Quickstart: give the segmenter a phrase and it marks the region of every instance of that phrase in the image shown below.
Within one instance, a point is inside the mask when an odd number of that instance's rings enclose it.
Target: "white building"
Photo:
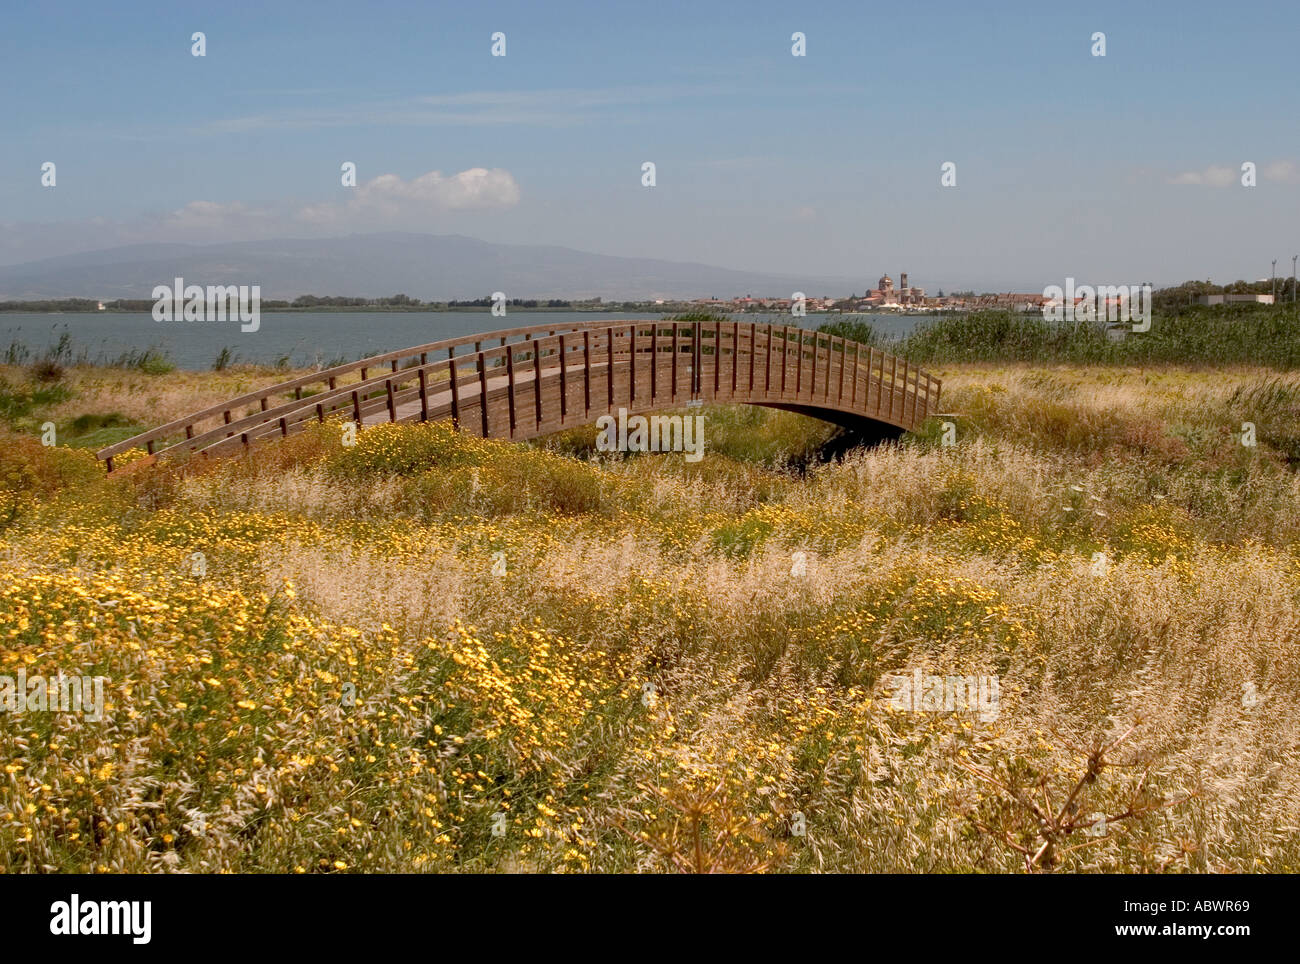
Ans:
[[[1203,305],[1219,305],[1227,303],[1251,303],[1274,304],[1274,296],[1270,294],[1209,294],[1197,296],[1196,303]]]

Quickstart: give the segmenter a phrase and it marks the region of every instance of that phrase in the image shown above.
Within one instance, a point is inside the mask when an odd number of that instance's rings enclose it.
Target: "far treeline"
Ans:
[[[490,296],[464,300],[424,301],[400,293],[388,297],[372,298],[303,294],[293,300],[262,299],[259,306],[262,311],[469,311],[490,309],[494,302]],[[1188,281],[1178,286],[1159,289],[1154,294],[1155,309],[1192,305],[1198,296],[1209,294],[1276,294],[1279,303],[1295,300],[1294,280],[1288,277],[1254,282],[1238,281],[1219,286],[1210,281]],[[153,299],[121,299],[101,302],[84,298],[0,301],[0,312],[151,312],[155,304]],[[685,306],[687,302],[609,301],[597,297],[588,299],[565,299],[513,298],[506,302],[507,308],[541,311],[671,311]],[[996,296],[996,292],[977,293],[973,291],[950,292],[949,297],[980,298]],[[841,304],[857,301],[854,294]]]

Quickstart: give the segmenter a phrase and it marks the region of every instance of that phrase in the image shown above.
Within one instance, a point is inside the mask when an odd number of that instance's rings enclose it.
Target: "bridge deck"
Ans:
[[[603,321],[559,326],[538,326],[480,334],[392,352],[310,374],[225,402],[98,451],[111,472],[113,456],[143,446],[150,454],[225,453],[264,439],[292,434],[311,422],[343,417],[363,424],[450,418],[463,430],[481,436],[522,440],[587,423],[621,408],[633,413],[667,409],[695,402],[706,404],[746,403],[794,410],[852,427],[894,433],[917,428],[938,403],[940,381],[900,359],[840,337],[793,327],[741,322]]]

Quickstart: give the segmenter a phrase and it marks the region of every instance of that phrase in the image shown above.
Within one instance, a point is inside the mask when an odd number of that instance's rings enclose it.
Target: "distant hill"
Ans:
[[[288,239],[210,244],[154,243],[126,246],[0,267],[0,301],[79,297],[104,299],[150,298],[153,287],[182,276],[188,284],[260,284],[263,299],[292,299],[303,294],[380,297],[401,293],[423,300],[471,299],[502,291],[510,298],[682,299],[746,295],[787,297],[797,289],[811,296],[847,294],[864,286],[863,280],[743,272],[694,263],[607,256],[556,246],[495,244],[457,235],[382,233],[323,239]]]

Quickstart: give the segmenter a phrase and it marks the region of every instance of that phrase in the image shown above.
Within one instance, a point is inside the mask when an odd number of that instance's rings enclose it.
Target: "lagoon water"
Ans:
[[[0,351],[16,341],[26,346],[33,356],[59,341],[65,333],[71,338],[76,355],[84,352],[90,359],[117,357],[126,352],[159,348],[181,369],[208,370],[223,348],[230,348],[237,362],[274,363],[287,356],[293,365],[321,365],[360,358],[453,337],[506,328],[610,319],[614,323],[659,317],[646,313],[550,312],[511,311],[504,319],[484,311],[438,312],[303,312],[262,312],[258,331],[242,333],[238,322],[155,322],[150,313],[0,313]],[[906,334],[921,318],[894,314],[849,316],[814,314],[799,320],[808,329],[843,317],[867,321],[887,335]],[[740,322],[795,323],[789,316],[729,315]]]

